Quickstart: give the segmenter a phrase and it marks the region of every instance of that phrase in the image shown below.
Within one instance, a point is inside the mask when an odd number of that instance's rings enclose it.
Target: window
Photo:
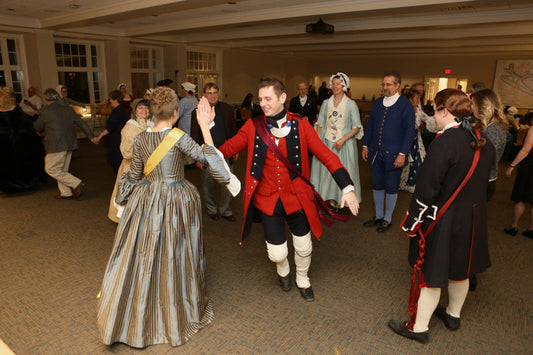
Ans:
[[[204,72],[209,71],[216,71],[216,53],[207,53],[191,51],[187,51],[187,67],[189,71],[200,71]]]
[[[131,94],[135,97],[142,97],[146,89],[154,86],[158,79],[162,77],[162,65],[161,61],[162,55],[162,48],[134,45],[130,47],[130,65],[132,74],[132,83]]]
[[[6,37],[0,36],[0,86],[11,86],[14,90],[17,102],[19,102],[22,98],[24,82],[24,71],[21,62],[21,50],[19,47],[19,39],[16,37]]]
[[[196,95],[201,96],[204,85],[210,82],[218,83],[217,60],[217,54],[209,52],[187,51],[187,73],[186,77],[188,81],[197,85]]]
[[[86,42],[81,42],[73,43],[69,41],[56,40],[55,45],[56,62],[58,69],[58,79],[59,83],[66,86],[68,90],[68,96],[77,101],[87,103],[96,103],[101,101],[107,97],[104,91],[102,61],[99,54],[102,52],[100,43]]]

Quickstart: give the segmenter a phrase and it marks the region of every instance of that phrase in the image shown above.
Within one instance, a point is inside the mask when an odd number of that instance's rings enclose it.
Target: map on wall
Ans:
[[[522,108],[526,108],[533,107],[533,60],[498,60],[497,65],[494,82],[494,91],[499,94],[501,100],[504,105],[510,105]]]

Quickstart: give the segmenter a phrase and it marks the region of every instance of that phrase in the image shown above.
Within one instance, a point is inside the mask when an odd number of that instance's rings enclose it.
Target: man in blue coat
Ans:
[[[411,148],[415,133],[415,114],[413,106],[410,101],[398,93],[401,83],[401,75],[397,72],[392,71],[385,74],[382,83],[384,96],[376,100],[372,107],[363,139],[362,158],[371,164],[373,195],[375,207],[375,214],[374,218],[364,223],[365,228],[377,226],[377,231],[381,233],[391,228],[392,215],[395,207],[402,169],[408,163],[406,158]]]

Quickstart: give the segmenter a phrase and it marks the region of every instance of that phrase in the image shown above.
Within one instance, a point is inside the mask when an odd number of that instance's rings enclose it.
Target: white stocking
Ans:
[[[299,288],[307,288],[311,286],[308,276],[308,271],[310,267],[312,250],[311,231],[309,233],[303,236],[298,236],[292,235],[294,250],[295,248],[295,255],[294,257],[296,269],[296,283]]]
[[[276,263],[277,273],[279,276],[284,277],[288,275],[290,271],[290,266],[287,258],[288,254],[287,241],[280,245],[276,245],[266,242],[267,248],[267,253],[269,258],[272,262]]]
[[[456,318],[460,318],[461,310],[467,296],[469,289],[469,280],[468,278],[464,280],[458,281],[449,280],[448,285],[448,293],[449,301],[447,309],[447,313],[452,316]]]
[[[439,302],[441,292],[441,288],[435,288],[423,287],[420,291],[420,295],[418,300],[418,304],[416,318],[415,323],[413,327],[413,332],[424,332],[428,330],[428,326],[430,319],[434,312]]]

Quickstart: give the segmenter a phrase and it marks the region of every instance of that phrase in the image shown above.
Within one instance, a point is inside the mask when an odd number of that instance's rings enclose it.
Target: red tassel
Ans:
[[[411,318],[407,327],[412,331],[416,320],[418,301],[420,294],[420,288],[427,286],[423,279],[423,273],[421,269],[424,262],[425,248],[425,235],[419,230],[419,235],[420,237],[418,245],[419,247],[417,262],[414,266],[411,281],[411,285],[407,310],[411,314]]]

